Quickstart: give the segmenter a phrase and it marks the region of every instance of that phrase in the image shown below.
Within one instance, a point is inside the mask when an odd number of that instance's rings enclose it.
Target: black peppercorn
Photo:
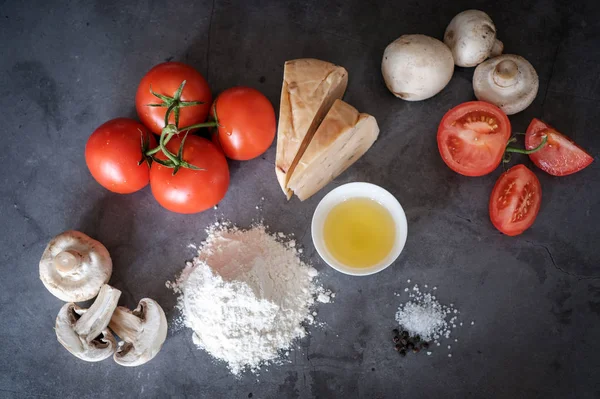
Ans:
[[[406,331],[402,331],[401,334],[402,338],[407,339],[409,337],[409,333]]]
[[[405,355],[406,357],[406,351],[405,349],[401,349],[399,352],[400,355],[404,357]]]
[[[428,349],[429,347],[429,343],[427,342],[423,342],[421,345],[422,348],[424,349]]]
[[[399,330],[397,329],[393,329],[392,332],[394,335],[399,335]]]
[[[401,341],[400,337],[396,335],[396,336],[393,337],[393,342],[396,343],[400,342]]]
[[[414,338],[415,341],[417,342],[421,341],[421,339],[419,335],[416,335]]]
[[[408,344],[406,346],[407,349],[411,350],[415,347],[413,343],[412,342],[408,342]]]

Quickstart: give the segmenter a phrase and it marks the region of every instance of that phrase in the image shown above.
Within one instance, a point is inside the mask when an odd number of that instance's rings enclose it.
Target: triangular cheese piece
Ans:
[[[348,77],[347,71],[342,67],[327,62],[314,59],[298,59],[285,62],[283,84],[282,88],[277,138],[276,167],[276,174],[280,185],[289,200],[292,194],[288,188],[288,182],[293,173],[297,163],[310,141],[317,128],[335,100],[342,97],[346,89]]]
[[[374,117],[368,114],[360,113],[352,106],[340,100],[336,100],[314,135],[303,155],[300,159],[290,180],[288,186],[298,197],[302,201],[310,197],[342,173],[365,153],[372,145],[379,135],[379,128]]]

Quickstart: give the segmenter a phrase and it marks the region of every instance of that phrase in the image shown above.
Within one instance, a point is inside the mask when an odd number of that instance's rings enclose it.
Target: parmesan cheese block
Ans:
[[[276,167],[276,174],[280,185],[289,200],[292,194],[288,188],[288,183],[300,158],[303,154],[314,133],[335,100],[342,97],[346,89],[348,77],[347,71],[342,67],[327,62],[314,59],[299,59],[285,62],[283,84],[282,88],[277,138]]]
[[[340,100],[336,100],[319,127],[299,161],[289,182],[288,186],[298,197],[302,201],[310,197],[342,173],[365,153],[372,145],[379,135],[379,128],[374,117],[368,114],[360,113],[352,106]]]

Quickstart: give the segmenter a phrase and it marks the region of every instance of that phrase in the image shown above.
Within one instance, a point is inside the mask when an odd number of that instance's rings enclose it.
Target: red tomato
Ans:
[[[501,175],[494,187],[490,198],[489,207],[490,218],[494,226],[503,233],[509,236],[514,236],[520,234],[532,225],[539,211],[541,203],[541,186],[535,174],[525,166],[521,164],[513,167]]]
[[[181,106],[178,127],[184,127],[204,122],[208,115],[212,99],[211,91],[204,77],[192,67],[182,63],[174,62],[167,62],[158,65],[151,69],[141,80],[136,95],[136,110],[141,121],[154,133],[160,134],[165,125],[165,115],[168,107],[152,107],[147,104],[161,104],[163,101],[151,93],[150,89],[159,94],[173,98],[184,79],[186,82],[179,100],[183,101],[200,101],[204,103],[200,105]],[[172,111],[169,118],[169,123],[175,123],[175,117]]]
[[[507,143],[511,133],[511,126],[508,118],[501,109],[491,104],[480,101],[462,103],[448,111],[444,116],[438,128],[437,140],[439,151],[445,163],[454,171],[465,176],[482,176],[491,172],[500,164]]]
[[[156,147],[157,143],[153,135],[149,133],[146,127],[134,120],[126,118],[118,118],[109,121],[97,128],[88,139],[85,150],[86,163],[92,175],[97,182],[110,191],[123,194],[132,193],[141,189],[149,183],[149,165],[145,162],[138,164],[142,158],[142,135],[148,142],[148,149]]]
[[[235,87],[222,92],[217,98],[211,112],[214,117],[215,109],[219,125],[213,140],[218,142],[228,158],[236,160],[248,160],[257,157],[265,152],[273,142],[276,131],[276,123],[275,112],[272,105],[268,99],[256,89],[245,87]]]
[[[200,137],[190,135],[186,138],[182,156],[183,160],[203,170],[194,170],[186,168],[180,168],[177,173],[173,175],[174,169],[161,165],[157,162],[153,162],[150,174],[150,183],[153,195],[160,204],[167,209],[174,212],[187,214],[200,212],[214,206],[225,196],[229,183],[229,172],[226,158],[218,148],[208,140]],[[166,146],[172,153],[177,154],[182,139],[181,135],[172,138]],[[156,155],[160,159],[167,160],[166,156],[161,152]]]
[[[575,173],[585,168],[594,160],[588,153],[578,146],[571,140],[540,120],[534,118],[530,124],[526,132],[525,145],[528,150],[535,148],[541,143],[543,135],[548,136],[547,143],[543,148],[529,156],[536,166],[548,173],[555,176],[563,176]]]

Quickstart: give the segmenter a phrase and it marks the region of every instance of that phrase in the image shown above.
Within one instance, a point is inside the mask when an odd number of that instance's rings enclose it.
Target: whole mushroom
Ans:
[[[479,64],[489,57],[493,57],[502,54],[503,48],[503,43],[496,38],[496,29],[492,20],[485,12],[477,10],[467,10],[458,14],[452,19],[447,28],[444,35],[444,43],[451,49],[455,64],[462,67],[472,67]]]
[[[167,321],[163,310],[157,302],[151,299],[145,298],[140,300],[136,309],[132,311],[124,307],[119,306],[115,311],[109,325],[110,329],[122,340],[119,344],[117,351],[114,355],[115,362],[123,366],[139,366],[153,359],[160,350],[167,336]]]
[[[106,248],[101,243],[78,231],[66,231],[53,238],[45,249],[39,264],[40,279],[48,290],[54,295],[65,302],[79,302],[95,298],[103,284],[107,283],[112,273],[112,261]]]
[[[395,96],[408,101],[419,101],[432,97],[438,93],[450,82],[454,69],[454,63],[451,52],[447,46],[439,40],[425,35],[416,34],[414,35],[403,35],[387,46],[384,52],[382,63],[382,73],[387,87]]]
[[[537,94],[539,86],[539,79],[537,73],[532,65],[523,57],[516,55],[501,55],[501,56],[490,59],[477,66],[474,73],[473,80],[473,86],[475,95],[479,100],[488,102],[496,105],[504,111],[508,116],[519,112],[530,106]]]
[[[103,285],[96,299],[89,309],[83,309],[73,303],[67,303],[60,310],[56,320],[55,329],[58,341],[70,352],[80,359],[91,362],[101,361],[111,356],[117,349],[116,341],[113,335],[107,328],[121,294],[120,291],[108,285]]]

